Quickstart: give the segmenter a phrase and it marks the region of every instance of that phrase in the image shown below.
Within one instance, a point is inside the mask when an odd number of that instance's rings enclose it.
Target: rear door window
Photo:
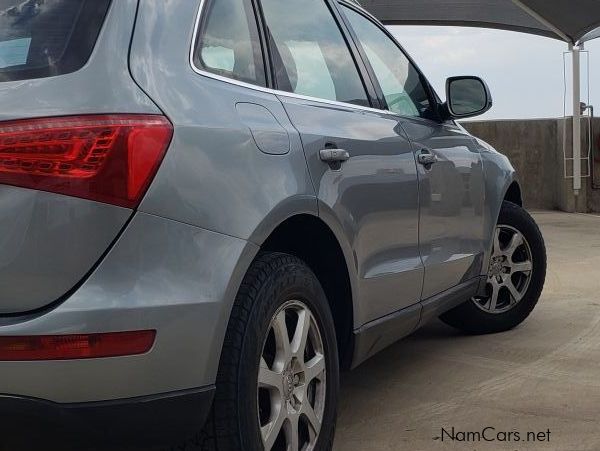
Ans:
[[[0,0],[0,82],[55,76],[78,70],[87,62],[97,39],[111,0]]]
[[[337,23],[324,0],[260,0],[265,18],[275,73],[277,89],[306,96],[366,106],[370,106],[364,86],[349,48]]]

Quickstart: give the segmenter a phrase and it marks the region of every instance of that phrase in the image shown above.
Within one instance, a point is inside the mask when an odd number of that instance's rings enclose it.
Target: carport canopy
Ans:
[[[443,25],[466,26],[502,29],[516,31],[545,36],[565,41],[571,44],[578,44],[600,36],[600,0],[392,0],[359,0],[362,5],[386,25]]]

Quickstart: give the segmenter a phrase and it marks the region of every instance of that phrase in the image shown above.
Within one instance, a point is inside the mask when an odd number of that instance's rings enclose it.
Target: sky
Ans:
[[[567,49],[567,44],[553,39],[508,31],[461,27],[407,26],[389,26],[390,30],[413,58],[430,81],[442,99],[445,99],[445,81],[447,77],[458,75],[476,75],[484,78],[490,87],[494,101],[494,108],[478,119],[517,119],[562,117],[564,113],[564,95],[563,54]],[[590,80],[599,80],[590,86],[590,104],[596,104],[596,110],[600,115],[600,39],[586,43],[586,49],[589,53]],[[582,54],[582,101],[588,101],[588,84],[587,70],[588,56]],[[567,114],[571,115],[571,75],[570,56],[567,54]]]

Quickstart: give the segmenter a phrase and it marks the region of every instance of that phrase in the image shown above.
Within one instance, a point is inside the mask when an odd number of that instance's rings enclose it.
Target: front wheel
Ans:
[[[206,449],[217,451],[328,451],[332,448],[335,426],[339,381],[338,357],[334,324],[326,297],[316,276],[301,260],[289,255],[278,253],[262,253],[257,258],[246,275],[235,302],[228,327],[217,378],[213,412],[205,429]]]
[[[533,218],[522,208],[515,204],[505,201],[502,206],[497,226],[495,227],[491,257],[489,262],[485,295],[473,298],[441,316],[441,320],[454,327],[469,333],[480,334],[501,332],[512,329],[524,321],[534,309],[542,292],[546,271],[546,252],[543,238]]]

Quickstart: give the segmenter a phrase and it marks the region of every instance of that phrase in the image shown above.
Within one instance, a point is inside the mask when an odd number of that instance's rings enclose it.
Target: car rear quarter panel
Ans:
[[[298,133],[291,124],[276,95],[204,76],[194,71],[190,62],[190,51],[200,1],[180,0],[161,2],[142,0],[131,50],[131,70],[135,79],[171,120],[174,125],[174,138],[170,149],[146,197],[140,207],[141,211],[187,223],[260,244],[272,229],[287,217],[302,212],[317,214],[317,204]],[[281,152],[266,153],[260,150],[250,128],[255,125],[247,121],[246,108],[237,108],[240,103],[259,105],[271,113],[290,139]]]

